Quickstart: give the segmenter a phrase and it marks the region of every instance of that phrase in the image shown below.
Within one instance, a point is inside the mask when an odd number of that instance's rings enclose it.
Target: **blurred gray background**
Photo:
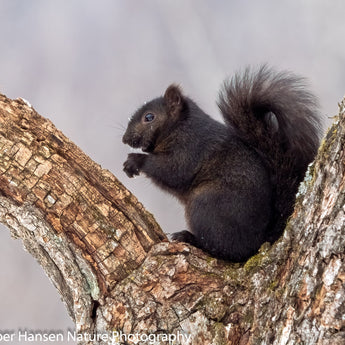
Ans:
[[[162,193],[144,177],[129,180],[122,171],[122,165],[129,150],[120,141],[129,116],[145,101],[162,94],[169,83],[176,82],[205,110],[215,117],[219,117],[215,101],[222,80],[247,64],[257,65],[266,62],[279,69],[291,70],[308,78],[312,89],[319,96],[323,114],[331,117],[337,113],[337,104],[345,94],[345,2],[341,0],[281,0],[242,1],[170,0],[136,0],[75,0],[71,1],[33,0],[29,1],[0,0],[0,92],[11,98],[21,97],[27,99],[41,115],[47,117],[73,141],[97,162],[114,173],[144,204],[155,216],[166,232],[178,231],[185,227],[183,210],[171,196]],[[22,248],[21,242],[10,239],[8,229],[0,228],[1,267],[0,274],[0,331],[19,328],[64,330],[73,326],[56,291],[35,261]]]

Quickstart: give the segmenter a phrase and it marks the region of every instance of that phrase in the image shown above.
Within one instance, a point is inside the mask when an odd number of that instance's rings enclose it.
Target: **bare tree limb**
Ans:
[[[115,331],[127,334],[160,334],[159,344],[168,344],[167,334],[179,336],[177,344],[343,344],[345,340],[345,275],[344,254],[345,236],[344,179],[345,105],[341,104],[339,118],[328,133],[300,191],[294,212],[282,237],[273,245],[264,244],[259,253],[243,264],[233,264],[211,258],[197,249],[181,243],[169,243],[154,219],[112,174],[94,163],[47,120],[38,115],[34,109],[22,100],[11,100],[0,95],[0,221],[9,227],[13,236],[21,238],[25,247],[39,262],[57,288],[80,334],[98,334]],[[83,344],[106,344],[104,340],[84,340],[78,341]]]

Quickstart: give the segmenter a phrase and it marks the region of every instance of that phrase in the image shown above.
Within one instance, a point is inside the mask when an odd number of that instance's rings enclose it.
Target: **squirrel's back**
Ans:
[[[269,240],[275,240],[284,228],[286,219],[292,212],[296,193],[300,182],[304,177],[308,164],[313,161],[318,150],[322,128],[322,123],[318,108],[318,102],[315,96],[307,89],[304,79],[289,72],[276,72],[265,65],[254,71],[247,67],[243,74],[237,74],[231,79],[225,82],[220,94],[218,104],[225,121],[240,138],[256,150],[269,167],[273,186],[275,190],[275,199],[274,204],[275,214],[268,237]]]

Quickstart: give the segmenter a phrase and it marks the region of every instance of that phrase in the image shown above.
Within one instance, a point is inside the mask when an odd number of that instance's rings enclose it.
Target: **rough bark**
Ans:
[[[315,163],[310,168],[305,181],[301,186],[294,212],[282,237],[273,245],[264,244],[259,253],[243,264],[233,264],[214,259],[197,249],[181,243],[169,243],[154,219],[111,173],[94,163],[47,120],[38,115],[32,107],[23,100],[10,100],[0,95],[0,221],[9,227],[13,236],[22,239],[24,246],[39,262],[58,290],[80,334],[92,334],[116,331],[126,335],[139,333],[142,337],[141,345],[146,343],[144,334],[161,335],[156,344],[168,344],[163,335],[178,336],[177,344],[345,344],[345,281],[344,246],[345,242],[344,171],[345,103],[341,103],[339,117],[324,140]],[[107,344],[107,340],[90,340],[85,337],[79,343],[86,344]],[[123,336],[118,343],[125,343]]]

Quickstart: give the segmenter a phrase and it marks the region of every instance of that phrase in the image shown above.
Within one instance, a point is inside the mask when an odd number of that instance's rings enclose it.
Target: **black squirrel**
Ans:
[[[144,104],[131,118],[122,142],[136,148],[141,148],[144,153],[130,153],[124,165],[124,170],[129,177],[143,173],[161,188],[173,194],[184,204],[187,223],[190,231],[183,231],[172,234],[172,239],[189,243],[204,250],[215,257],[232,261],[243,261],[255,254],[265,241],[274,242],[281,234],[292,211],[299,183],[303,180],[308,164],[314,159],[319,145],[321,130],[321,119],[316,98],[305,88],[304,79],[288,72],[276,72],[265,65],[254,71],[249,68],[225,82],[217,102],[226,124],[218,122],[202,111],[194,101],[184,95],[179,86],[169,85],[164,95]]]

